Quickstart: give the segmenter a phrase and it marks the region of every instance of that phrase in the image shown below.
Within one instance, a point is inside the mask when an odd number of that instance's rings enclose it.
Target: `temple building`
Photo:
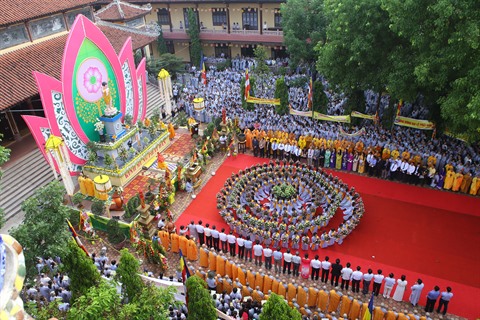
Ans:
[[[81,14],[96,23],[112,44],[118,54],[127,39],[132,37],[132,48],[140,56],[150,56],[149,45],[159,36],[154,30],[146,28],[145,16],[151,12],[150,6],[138,7],[117,2],[117,12],[106,7],[96,15],[94,11],[95,0],[15,0],[7,3],[0,11],[0,69],[2,73],[0,79],[0,131],[4,136],[3,141],[20,139],[24,135],[28,133],[28,129],[21,116],[26,115],[44,116],[36,82],[31,72],[36,71],[60,79],[60,68],[67,36],[76,17]]]
[[[195,11],[200,31],[200,36],[204,57],[218,57],[233,58],[237,56],[253,56],[253,50],[258,44],[266,47],[270,57],[274,59],[286,56],[286,49],[283,43],[283,33],[281,23],[282,19],[280,11],[281,0],[247,1],[220,0],[200,1],[154,0],[150,1],[138,0],[129,0],[130,3],[140,5],[151,4],[152,11],[144,16],[148,25],[156,24],[160,25],[170,53],[177,55],[187,62],[190,60],[189,52],[190,40],[187,33],[188,23],[187,12],[189,8]],[[115,3],[123,3],[118,1],[99,0],[98,4],[110,6]],[[156,45],[151,44],[151,51],[158,56]]]

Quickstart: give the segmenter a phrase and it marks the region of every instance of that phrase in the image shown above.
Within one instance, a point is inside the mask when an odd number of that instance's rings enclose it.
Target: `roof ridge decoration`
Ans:
[[[67,38],[62,62],[61,81],[47,75],[37,72],[32,73],[36,80],[46,117],[23,116],[32,133],[39,148],[45,156],[44,145],[50,133],[62,137],[68,150],[72,162],[75,166],[72,176],[79,174],[88,157],[86,146],[89,141],[99,141],[99,136],[95,129],[95,124],[107,107],[105,95],[108,94],[112,106],[122,113],[122,121],[125,114],[131,115],[135,122],[145,119],[147,105],[146,92],[146,68],[145,57],[135,69],[131,38],[127,39],[118,56],[109,41],[97,26],[83,15],[78,15]]]
[[[152,10],[152,7],[150,3],[141,6],[124,1],[118,0],[114,0],[106,6],[102,8],[95,13],[96,16],[102,13],[115,6],[116,6],[122,19],[125,19],[125,14],[122,8],[121,7],[122,5],[125,6],[143,11],[148,12]]]
[[[112,3],[116,4],[116,5],[121,17],[123,18],[121,19],[125,19],[125,15],[122,8],[121,9],[121,4],[119,0],[114,0],[114,2]]]
[[[144,31],[140,29],[121,25],[114,23],[102,20],[97,20],[96,23],[97,25],[109,27],[116,29],[138,34],[148,36],[154,37],[158,37],[159,33],[159,31],[160,30],[156,31],[152,28],[148,29],[153,31],[149,31],[145,30]]]

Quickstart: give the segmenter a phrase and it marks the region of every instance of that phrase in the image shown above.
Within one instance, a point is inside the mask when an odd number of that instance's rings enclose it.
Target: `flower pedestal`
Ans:
[[[121,120],[122,114],[123,113],[119,112],[117,114],[112,117],[107,116],[103,115],[103,116],[99,118],[105,125],[105,129],[111,140],[115,140],[118,139],[123,136],[126,132],[122,125]],[[115,137],[115,139],[112,138]]]

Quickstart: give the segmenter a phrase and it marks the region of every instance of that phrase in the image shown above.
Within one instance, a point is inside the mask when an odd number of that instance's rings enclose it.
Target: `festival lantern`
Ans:
[[[172,104],[172,90],[171,77],[169,73],[165,69],[161,69],[158,75],[158,83],[161,96],[165,102],[165,110],[166,114],[170,115],[171,114]]]
[[[112,190],[112,185],[110,179],[107,175],[99,175],[94,178],[95,188],[95,197],[98,199],[103,200],[107,200],[108,198],[108,192]]]
[[[45,144],[45,149],[48,162],[53,172],[56,179],[58,178],[57,170],[56,167],[57,167],[68,195],[71,196],[74,194],[74,186],[73,181],[69,172],[73,171],[73,166],[70,160],[67,148],[61,138],[53,135],[50,135]]]

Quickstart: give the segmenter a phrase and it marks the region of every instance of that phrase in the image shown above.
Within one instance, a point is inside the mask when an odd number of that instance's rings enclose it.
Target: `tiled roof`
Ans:
[[[56,13],[65,12],[75,8],[82,7],[96,3],[96,0],[0,0],[0,26],[4,26],[11,25],[16,23],[50,15]]]
[[[126,2],[120,1],[114,1],[108,5],[97,12],[96,16],[102,20],[107,21],[126,21],[149,14],[151,11],[151,5],[142,6],[134,5]]]
[[[0,78],[0,110],[3,110],[38,94],[38,90],[32,72],[37,71],[51,76],[60,80],[61,67],[64,49],[67,37],[67,34],[64,35],[31,45],[2,55],[0,55],[0,70],[2,70],[2,75]],[[102,31],[110,41],[118,54],[128,37],[132,37],[132,45],[134,50],[142,47],[154,41],[157,37],[154,37],[106,26],[99,26]]]

